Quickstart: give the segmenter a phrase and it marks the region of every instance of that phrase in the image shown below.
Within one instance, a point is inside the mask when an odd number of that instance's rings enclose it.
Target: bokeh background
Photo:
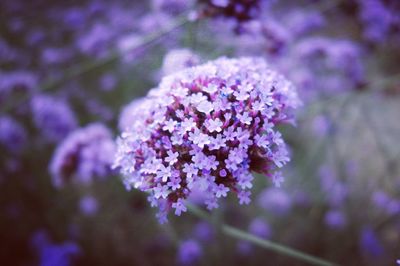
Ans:
[[[395,265],[400,255],[400,2],[395,0],[270,1],[264,0],[201,1],[189,0],[116,1],[88,0],[76,1],[2,0],[0,7],[0,265],[308,265],[302,262],[223,234],[217,225],[225,223],[263,238],[342,265]],[[283,126],[282,132],[290,148],[292,160],[284,170],[285,182],[278,189],[264,176],[256,175],[251,204],[243,207],[231,195],[211,215],[212,221],[201,220],[189,212],[179,217],[170,217],[168,224],[159,224],[143,193],[136,191],[126,191],[117,172],[111,170],[114,140],[120,132],[122,117],[129,114],[129,104],[157,85],[164,75],[220,57],[259,56],[295,83],[304,105],[297,112],[297,126]]]

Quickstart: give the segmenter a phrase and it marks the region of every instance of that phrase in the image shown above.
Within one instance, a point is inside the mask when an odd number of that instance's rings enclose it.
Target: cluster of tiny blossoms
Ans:
[[[115,149],[115,145],[110,131],[107,127],[100,123],[92,123],[83,128],[78,129],[72,132],[60,143],[55,152],[49,166],[49,170],[52,176],[53,185],[58,188],[62,187],[70,181],[74,181],[83,184],[91,183],[94,178],[104,178],[111,173],[111,167],[114,156]]]
[[[159,208],[158,219],[165,223],[168,211],[173,209],[178,216],[186,210],[184,200],[194,191],[201,191],[208,209],[218,208],[218,198],[226,197],[229,191],[236,193],[240,204],[249,204],[253,178],[252,171],[262,173],[270,177],[277,186],[282,180],[282,175],[277,170],[289,161],[288,152],[280,132],[275,129],[277,124],[292,121],[291,111],[299,105],[298,96],[292,84],[282,76],[272,70],[262,59],[248,58],[231,59],[221,58],[202,65],[185,69],[164,78],[158,87],[154,89],[131,109],[132,121],[131,127],[126,127],[119,140],[115,166],[119,168],[124,176],[124,182],[128,189],[132,187],[148,192],[151,205]]]

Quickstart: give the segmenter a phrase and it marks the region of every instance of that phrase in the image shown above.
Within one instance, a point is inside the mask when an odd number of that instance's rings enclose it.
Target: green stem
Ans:
[[[273,242],[268,240],[262,239],[258,237],[243,231],[231,226],[225,224],[221,224],[221,229],[223,233],[232,237],[250,242],[264,248],[302,261],[307,262],[313,265],[330,266],[338,265],[333,263],[304,253],[296,250]],[[212,219],[207,213],[196,206],[191,204],[187,203],[187,207],[192,213],[200,218],[210,221],[212,221]]]

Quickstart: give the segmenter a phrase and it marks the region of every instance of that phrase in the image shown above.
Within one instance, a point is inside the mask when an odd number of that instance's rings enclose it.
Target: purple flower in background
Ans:
[[[187,10],[194,4],[194,0],[152,0],[151,2],[154,10],[159,12],[159,11],[167,13],[173,15],[177,15]]]
[[[57,187],[61,187],[73,177],[76,177],[77,181],[84,183],[90,183],[94,177],[99,177],[103,178],[110,174],[110,167],[113,161],[115,149],[115,145],[112,139],[111,132],[103,125],[98,123],[94,123],[77,130],[68,135],[66,139],[61,142],[57,148],[50,163],[49,169],[52,176],[53,185]]]
[[[400,213],[400,200],[393,198],[384,192],[380,190],[373,192],[372,199],[372,201],[376,207],[377,207],[386,213],[390,215],[394,215],[395,214]]]
[[[34,91],[37,87],[37,82],[38,84],[37,78],[33,73],[26,71],[14,71],[12,72],[0,72],[0,102],[1,104],[5,102],[9,96],[19,93],[30,93]]]
[[[60,245],[47,245],[40,250],[40,266],[52,266],[56,265],[61,266],[66,266],[73,265],[73,257],[79,254],[79,248],[76,244],[71,242],[67,242]]]
[[[360,238],[359,242],[362,252],[369,256],[374,257],[379,257],[383,255],[384,251],[383,245],[373,229],[370,227],[366,226],[361,230],[360,234]]]
[[[85,196],[80,199],[79,206],[81,212],[86,215],[91,216],[97,213],[99,206],[98,202],[96,198],[92,196]]]
[[[360,8],[359,11],[359,18],[363,25],[363,34],[365,38],[369,41],[373,43],[377,43],[384,42],[389,34],[391,29],[392,21],[392,15],[390,9],[386,7],[384,1],[380,0],[359,0],[358,3]]]
[[[319,174],[321,182],[321,186],[322,190],[326,193],[326,197],[330,205],[336,207],[343,205],[348,196],[348,189],[347,185],[343,182],[339,181],[334,170],[330,166],[324,165],[319,170]]]
[[[19,153],[23,149],[27,142],[27,135],[25,130],[22,125],[21,125],[16,121],[12,118],[7,116],[0,116],[0,146],[6,147],[7,150],[12,153]]]
[[[350,91],[358,88],[365,83],[365,74],[362,49],[357,43],[343,39],[337,39],[318,37],[310,37],[302,40],[295,44],[293,51],[293,55],[288,63],[289,67],[288,71],[293,80],[299,87],[302,92],[307,98],[314,99],[317,95],[324,96],[331,95],[340,92]],[[300,63],[302,67],[298,67]]]
[[[345,214],[342,211],[338,210],[329,210],[325,215],[324,220],[325,224],[331,228],[336,229],[343,229],[346,225],[347,222]]]
[[[275,188],[268,188],[263,191],[262,191],[258,197],[258,205],[262,208],[277,215],[285,215],[289,213],[292,207],[292,200],[288,194],[283,190]]]
[[[35,125],[40,131],[44,137],[47,141],[56,142],[60,141],[64,138],[73,130],[77,127],[77,121],[73,112],[68,104],[64,101],[60,99],[51,96],[43,95],[37,95],[32,98],[31,103],[31,107],[34,121]]]
[[[129,33],[131,34],[122,35],[118,40],[117,44],[117,48],[119,52],[121,55],[123,62],[128,63],[133,62],[135,58],[136,58],[144,51],[141,49],[135,49],[141,42],[143,37],[140,35],[136,33]]]
[[[262,173],[272,178],[277,168],[281,167],[289,161],[285,144],[280,133],[274,129],[275,125],[292,121],[292,110],[300,105],[295,89],[290,82],[270,68],[263,60],[251,58],[230,59],[222,58],[203,65],[187,69],[165,77],[157,88],[150,91],[147,97],[133,104],[128,109],[133,119],[128,119],[129,113],[123,111],[124,121],[130,121],[118,141],[118,149],[115,164],[125,176],[124,183],[147,192],[155,198],[156,205],[163,206],[159,211],[168,212],[174,203],[178,214],[184,209],[180,206],[195,187],[202,191],[210,208],[218,206],[217,198],[226,197],[229,190],[238,193],[241,203],[249,203],[249,194],[243,193],[252,187],[252,171]],[[252,109],[253,102],[260,102],[265,105],[257,111]],[[179,179],[180,187],[172,177],[176,175]],[[223,141],[225,145],[220,145],[216,140]],[[160,216],[167,217],[165,213]]]
[[[239,240],[236,247],[238,253],[243,256],[247,256],[251,254],[253,250],[253,246],[250,242],[242,240]]]
[[[170,50],[164,57],[161,71],[163,75],[168,75],[188,67],[191,67],[196,65],[200,63],[200,59],[198,55],[194,54],[191,50],[182,48],[184,49],[178,49]]]
[[[193,235],[199,240],[205,242],[207,242],[211,241],[214,237],[215,231],[214,233],[214,228],[207,222],[206,222],[203,221],[196,224],[193,230]]]
[[[264,219],[260,218],[257,218],[253,219],[249,226],[249,229],[248,229],[250,233],[257,236],[261,238],[266,238],[266,239],[271,237],[271,229],[268,223],[265,222]]]
[[[73,242],[65,242],[61,244],[57,244],[51,243],[47,234],[43,231],[38,231],[40,232],[35,233],[32,239],[33,248],[35,249],[39,257],[39,266],[52,266],[56,265],[61,266],[68,266],[73,265],[73,259],[81,253],[80,248]]]
[[[77,46],[82,53],[93,56],[104,57],[109,51],[110,46],[115,35],[115,31],[108,25],[102,23],[98,23],[93,25],[90,31],[84,33],[77,41]]]
[[[332,128],[332,123],[328,117],[323,115],[319,115],[315,117],[314,116],[312,123],[312,128],[313,134],[319,137],[326,137]]]
[[[319,29],[325,25],[326,23],[325,19],[322,14],[316,11],[311,11],[304,9],[295,9],[288,14],[285,18],[285,22],[284,23],[296,37],[300,37],[313,31]]]
[[[261,2],[263,1],[257,0],[200,0],[200,2],[205,2],[208,6],[206,12],[213,15],[222,16],[230,18],[234,18],[238,23],[246,22],[255,18],[259,15],[261,7]],[[239,30],[239,28],[236,29]]]
[[[202,254],[202,249],[198,242],[190,239],[185,241],[180,244],[178,252],[178,262],[181,264],[186,265],[190,265],[195,263],[198,262]]]

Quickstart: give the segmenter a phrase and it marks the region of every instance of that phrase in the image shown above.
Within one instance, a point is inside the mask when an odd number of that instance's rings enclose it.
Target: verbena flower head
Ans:
[[[82,214],[89,216],[95,215],[97,212],[99,208],[99,204],[97,199],[93,196],[87,195],[80,199],[79,206],[79,208]]]
[[[271,237],[272,231],[269,225],[263,218],[258,217],[254,219],[250,222],[249,229],[248,229],[250,233],[261,238],[266,238],[266,239]]]
[[[10,96],[14,97],[22,94],[29,93],[33,92],[37,87],[37,77],[33,73],[26,71],[13,71],[11,72],[0,72],[0,104],[4,104]]]
[[[97,123],[93,123],[84,128],[72,132],[57,148],[50,164],[50,173],[51,173],[54,186],[61,187],[75,175],[78,182],[85,183],[89,183],[96,177],[100,178],[105,177],[110,173],[110,167],[113,160],[115,148],[111,133],[104,125]]]
[[[202,254],[202,249],[198,242],[194,240],[190,239],[181,243],[179,247],[178,254],[178,262],[182,265],[192,265],[197,262],[198,262]]]
[[[365,0],[361,1],[358,1],[359,9],[359,18],[362,23],[363,29],[363,36],[369,41],[373,43],[377,43],[384,42],[388,36],[391,30],[392,24],[394,22],[392,14],[390,8],[385,5],[384,1],[378,0]]]
[[[291,111],[300,104],[295,90],[291,83],[268,66],[262,59],[248,58],[231,59],[221,58],[202,65],[186,69],[166,77],[161,82],[158,87],[150,91],[147,97],[134,105],[137,107],[131,109],[131,116],[135,118],[130,127],[126,127],[119,140],[115,166],[119,168],[125,177],[124,182],[128,188],[136,188],[149,193],[149,200],[152,206],[157,206],[160,210],[158,217],[161,222],[166,221],[166,215],[172,208],[177,216],[186,211],[184,201],[194,190],[200,190],[204,195],[204,202],[209,209],[218,208],[218,199],[227,196],[230,191],[238,196],[240,204],[249,204],[253,178],[251,171],[267,174],[278,184],[282,181],[280,173],[275,172],[289,161],[288,151],[280,133],[275,125],[293,121]]]
[[[333,209],[331,210],[330,210],[325,214],[324,219],[325,224],[332,229],[343,229],[346,225],[347,224],[346,215],[340,210]]]
[[[169,14],[176,15],[177,15],[187,10],[194,4],[194,0],[153,0],[151,1],[154,11],[159,12],[165,12]]]
[[[200,0],[200,2],[205,2],[208,7],[207,11],[214,15],[217,15],[235,19],[239,23],[251,20],[255,18],[259,15],[261,7],[261,2],[263,1],[257,0]]]
[[[81,250],[79,246],[75,242],[69,241],[64,242],[59,244],[54,243],[49,240],[49,236],[44,231],[39,231],[33,235],[32,239],[32,243],[33,247],[37,253],[41,265],[45,266],[58,265],[65,265],[63,266],[73,265],[76,260],[75,259],[81,254]]]
[[[19,153],[23,149],[26,144],[27,140],[27,134],[24,127],[12,118],[8,116],[0,116],[0,147],[5,147],[8,152],[13,153]]]
[[[35,125],[41,132],[44,137],[49,141],[53,142],[57,142],[61,140],[69,134],[73,130],[77,127],[77,121],[75,116],[72,110],[68,104],[64,101],[55,97],[50,96],[46,95],[38,95],[33,97],[31,101],[31,107],[34,121]]]
[[[320,37],[311,37],[300,40],[300,42],[296,43],[292,51],[292,57],[287,57],[291,60],[284,60],[282,65],[286,65],[287,70],[285,70],[290,76],[301,92],[302,98],[306,101],[311,101],[316,99],[334,94],[346,92],[354,90],[362,89],[366,82],[366,78],[363,60],[363,50],[361,46],[356,43],[349,40]]]

